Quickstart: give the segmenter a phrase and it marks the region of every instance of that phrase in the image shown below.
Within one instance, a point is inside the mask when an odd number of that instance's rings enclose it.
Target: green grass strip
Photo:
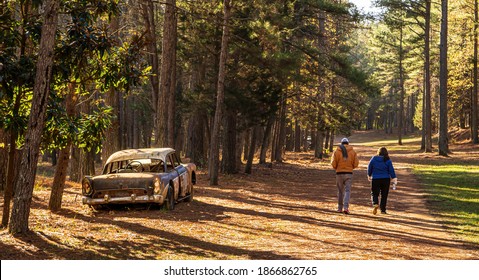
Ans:
[[[444,225],[454,233],[459,235],[465,240],[479,245],[479,167],[471,165],[415,165],[413,171],[424,185],[427,185],[426,190],[429,195],[428,201],[430,202],[432,211],[436,214]]]

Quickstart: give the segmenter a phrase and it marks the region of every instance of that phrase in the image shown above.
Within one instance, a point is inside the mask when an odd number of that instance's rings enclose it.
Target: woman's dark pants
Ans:
[[[390,182],[390,178],[385,178],[387,179],[373,179],[372,182],[372,189],[371,187],[372,193],[371,191],[373,205],[378,204],[379,204],[380,208],[382,212],[386,212],[386,207],[389,189]],[[379,195],[381,195],[381,202],[379,203]]]

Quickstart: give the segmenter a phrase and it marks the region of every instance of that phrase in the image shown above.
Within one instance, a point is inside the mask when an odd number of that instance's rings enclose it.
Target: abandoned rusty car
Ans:
[[[166,210],[173,210],[178,201],[192,201],[194,190],[193,186],[196,182],[196,166],[193,162],[182,164],[174,149],[168,148],[149,148],[147,149],[132,149],[119,151],[111,155],[106,162],[101,176],[86,176],[82,181],[82,202],[96,209],[105,204],[122,204],[145,203],[162,205]]]

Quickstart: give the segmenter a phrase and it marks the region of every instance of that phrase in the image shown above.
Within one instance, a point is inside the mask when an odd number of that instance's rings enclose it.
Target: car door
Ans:
[[[166,166],[166,170],[168,174],[169,180],[173,182],[174,196],[176,201],[177,198],[180,193],[180,181],[179,172],[177,171],[175,163],[170,153],[166,158],[165,161]]]
[[[180,185],[180,195],[184,197],[187,194],[188,190],[187,191],[188,185],[188,172],[186,168],[182,165],[176,153],[172,153],[171,155],[172,159],[174,162],[176,171],[178,172]]]

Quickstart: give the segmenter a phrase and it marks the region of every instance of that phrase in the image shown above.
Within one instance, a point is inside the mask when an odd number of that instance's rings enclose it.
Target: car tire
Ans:
[[[93,210],[98,211],[103,209],[103,205],[90,205],[90,206]]]
[[[193,200],[194,190],[194,186],[192,183],[191,188],[191,189],[190,193],[187,193],[186,196],[185,201],[187,202],[191,202]]]
[[[165,210],[170,211],[174,210],[175,206],[174,195],[174,191],[172,186],[170,185],[168,188],[167,195],[166,199],[163,205]]]

